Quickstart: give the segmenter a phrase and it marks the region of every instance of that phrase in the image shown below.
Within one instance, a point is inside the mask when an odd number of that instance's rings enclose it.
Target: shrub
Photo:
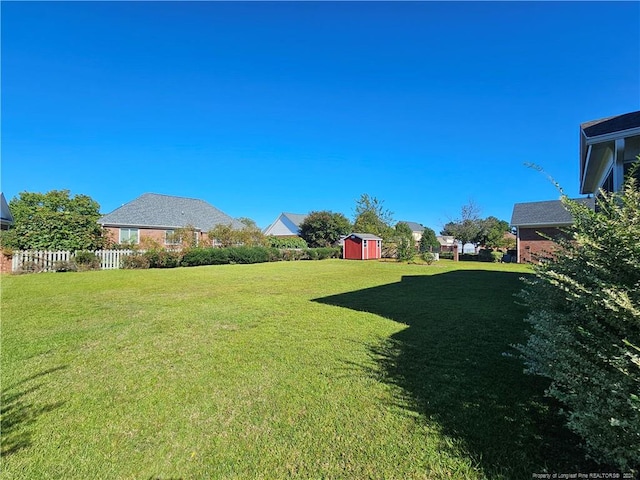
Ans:
[[[154,250],[150,250],[144,253],[144,255],[149,261],[150,268],[174,268],[180,266],[182,261],[182,253],[178,251],[169,251],[162,249]]]
[[[74,258],[75,263],[77,266],[77,270],[83,271],[92,270],[100,270],[100,260],[93,252],[87,251],[80,251],[75,253]]]
[[[124,269],[146,269],[150,268],[150,262],[148,258],[142,254],[134,253],[134,254],[123,256],[121,260],[121,267]]]
[[[421,256],[422,260],[428,264],[431,265],[435,260],[435,255],[432,253],[428,251],[426,251],[421,254]]]
[[[238,247],[228,247],[230,263],[246,264],[263,263],[268,262],[270,257],[269,248],[258,246],[240,246]]]
[[[79,270],[78,265],[73,259],[68,261],[64,260],[54,262],[53,267],[53,271],[58,272],[75,272]]]
[[[211,247],[207,248],[196,248],[190,249],[183,253],[182,265],[187,266],[214,265],[223,264],[228,264],[230,261],[229,256],[229,252],[227,248],[217,248]]]
[[[499,251],[494,251],[491,249],[481,249],[478,254],[477,258],[479,261],[488,262],[499,263],[502,259],[503,253]]]
[[[280,237],[271,236],[267,237],[267,245],[274,248],[283,249],[293,249],[306,248],[308,247],[307,242],[303,239],[299,237]]]
[[[525,345],[517,345],[529,373],[549,378],[552,382],[546,393],[564,403],[568,427],[582,437],[588,455],[597,461],[623,469],[640,468],[640,241],[640,193],[632,176],[627,181],[621,194],[608,194],[601,192],[596,212],[563,196],[563,201],[576,220],[569,239],[558,239],[554,256],[535,268],[535,279],[526,281],[520,297],[531,310],[527,320],[533,328]]]

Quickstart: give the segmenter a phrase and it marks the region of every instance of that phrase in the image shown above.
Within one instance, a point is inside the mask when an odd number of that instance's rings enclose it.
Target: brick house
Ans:
[[[511,225],[516,228],[517,263],[537,263],[545,254],[553,251],[554,245],[553,239],[565,236],[564,230],[573,224],[573,217],[566,209],[560,200],[547,201],[520,203],[514,205],[511,221]],[[583,203],[593,209],[596,201],[592,198],[582,198],[575,201]]]
[[[175,247],[178,242],[174,234],[175,230],[189,226],[195,229],[197,244],[208,239],[207,232],[219,224],[230,225],[237,230],[243,228],[243,224],[203,200],[150,193],[146,193],[132,201],[125,204],[99,219],[98,223],[107,231],[113,242],[120,244],[127,243],[138,244],[146,239],[152,240],[165,247]]]

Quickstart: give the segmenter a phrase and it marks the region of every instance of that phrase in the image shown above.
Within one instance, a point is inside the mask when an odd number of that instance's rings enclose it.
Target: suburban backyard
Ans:
[[[521,289],[521,277],[532,274],[527,265],[440,261],[430,266],[370,261],[323,260],[167,269],[74,272],[2,276],[2,468],[5,478],[43,479],[128,478],[302,478],[523,479],[542,472],[593,471],[557,414],[552,400],[544,396],[545,380],[525,375],[511,345],[525,340],[525,311],[512,295]]]

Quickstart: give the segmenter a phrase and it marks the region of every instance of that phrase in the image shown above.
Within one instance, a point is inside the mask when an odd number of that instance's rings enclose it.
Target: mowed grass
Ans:
[[[2,277],[2,469],[4,478],[44,479],[349,478],[441,479],[526,478],[541,471],[569,471],[582,465],[581,454],[544,397],[545,382],[524,375],[519,360],[504,355],[512,344],[524,340],[524,310],[514,303],[513,293],[520,289],[519,277],[530,273],[525,266],[443,262],[430,266],[389,263],[330,260],[154,270],[42,274]]]

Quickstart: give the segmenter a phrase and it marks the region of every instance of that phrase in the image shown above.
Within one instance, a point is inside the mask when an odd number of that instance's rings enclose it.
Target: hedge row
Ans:
[[[121,268],[130,269],[159,268],[172,268],[180,266],[193,266],[235,264],[249,264],[282,261],[305,260],[320,260],[330,258],[339,258],[341,254],[341,248],[320,248],[282,249],[257,246],[241,246],[237,247],[217,248],[195,248],[177,252],[162,250],[151,250],[141,254],[135,254],[124,257]]]

